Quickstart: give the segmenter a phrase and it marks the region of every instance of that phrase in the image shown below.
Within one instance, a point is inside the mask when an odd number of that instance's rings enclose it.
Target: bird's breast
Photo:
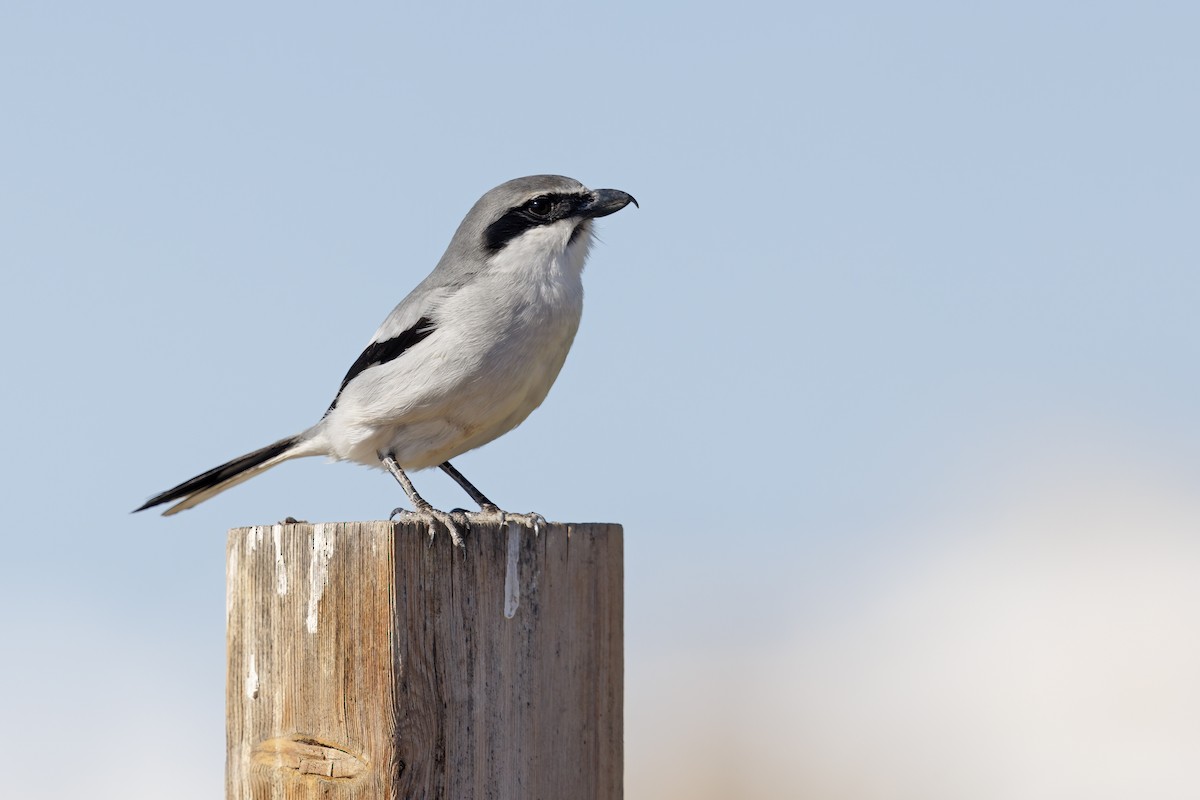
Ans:
[[[443,309],[445,330],[457,329],[457,336],[448,336],[447,340],[462,337],[465,352],[476,354],[473,367],[494,381],[519,384],[539,381],[548,371],[550,382],[555,377],[578,329],[582,313],[583,291],[580,276],[563,270],[496,270],[465,288]]]

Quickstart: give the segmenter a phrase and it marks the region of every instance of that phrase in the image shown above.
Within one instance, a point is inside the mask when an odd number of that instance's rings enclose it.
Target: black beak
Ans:
[[[621,190],[609,189],[600,189],[592,192],[591,199],[585,202],[579,210],[580,215],[586,218],[596,218],[606,216],[616,212],[631,203],[636,207],[640,207],[633,196]]]

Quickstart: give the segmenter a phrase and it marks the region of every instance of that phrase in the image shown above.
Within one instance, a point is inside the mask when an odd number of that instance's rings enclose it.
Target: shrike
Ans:
[[[583,298],[581,274],[593,240],[593,221],[637,201],[623,190],[589,190],[576,180],[560,176],[540,175],[511,180],[484,194],[467,213],[435,268],[388,316],[346,374],[333,401],[319,422],[306,430],[225,463],[150,498],[138,511],[174,501],[164,516],[188,509],[286,460],[314,455],[386,468],[402,486],[416,512],[393,511],[443,523],[457,545],[463,544],[455,517],[434,508],[417,493],[405,471],[438,466],[457,482],[482,510],[474,518],[495,521],[512,519],[532,525],[540,516],[503,512],[451,465],[449,459],[485,444],[515,428],[543,401],[561,369],[579,325]]]

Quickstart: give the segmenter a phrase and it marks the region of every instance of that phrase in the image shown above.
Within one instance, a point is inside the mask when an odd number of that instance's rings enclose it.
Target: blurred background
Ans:
[[[642,206],[604,220],[588,270],[585,321],[549,400],[521,429],[455,463],[502,505],[569,521],[620,521],[626,528],[627,798],[1200,798],[1200,425],[1200,270],[1200,10],[1192,3],[1070,3],[404,4],[8,2],[0,8],[0,276],[6,528],[0,597],[5,613],[0,705],[7,797],[150,798],[168,775],[182,800],[222,796],[224,744],[224,531],[283,518],[351,520],[383,518],[401,496],[386,474],[311,460],[290,463],[175,519],[128,512],[159,489],[315,422],[380,320],[434,265],[465,211],[484,190],[515,176],[548,171],[635,193]],[[452,508],[465,498],[437,471],[414,476],[427,499]]]

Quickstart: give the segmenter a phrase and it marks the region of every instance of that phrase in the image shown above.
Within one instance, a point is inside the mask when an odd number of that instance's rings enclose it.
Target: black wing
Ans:
[[[414,325],[394,337],[383,341],[370,343],[349,369],[342,381],[337,394],[326,413],[330,411],[336,406],[342,392],[351,380],[370,367],[387,363],[397,358],[410,348],[428,337],[437,329],[431,318],[421,317]]]

